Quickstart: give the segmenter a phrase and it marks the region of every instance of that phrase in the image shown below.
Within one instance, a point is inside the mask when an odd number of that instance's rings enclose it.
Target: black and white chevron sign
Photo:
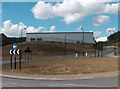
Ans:
[[[21,50],[19,49],[15,50],[11,50],[10,49],[9,54],[13,55],[11,54],[19,54],[17,55],[21,54]]]

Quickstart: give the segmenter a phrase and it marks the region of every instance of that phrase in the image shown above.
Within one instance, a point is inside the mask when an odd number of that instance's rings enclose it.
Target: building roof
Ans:
[[[72,33],[73,34],[77,34],[78,33],[83,34],[83,32],[38,32],[39,33],[25,33],[28,34],[68,34]],[[84,32],[85,33],[89,34],[93,34],[93,32]]]

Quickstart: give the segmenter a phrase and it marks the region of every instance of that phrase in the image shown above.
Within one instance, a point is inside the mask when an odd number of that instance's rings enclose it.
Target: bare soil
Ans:
[[[23,55],[24,54],[24,50],[29,46],[32,51],[33,56],[50,56],[61,55],[65,55],[65,51],[67,55],[72,55],[76,53],[80,54],[78,55],[82,54],[83,49],[83,45],[82,44],[72,43],[66,43],[68,44],[57,42],[24,42],[22,46],[23,53],[22,51]],[[9,51],[12,47],[12,45],[9,45],[2,47],[2,56],[5,57],[9,57],[10,55],[9,56]],[[84,50],[84,51],[89,53],[94,51],[93,47],[89,45],[85,45]],[[19,44],[16,45],[18,45],[18,49],[22,49],[21,48],[20,42]]]
[[[3,72],[6,73],[4,72],[13,73],[23,74],[27,74],[31,75],[29,74],[35,75],[33,74],[42,75],[63,75],[68,74],[66,75],[77,74],[88,74],[99,73],[114,72],[118,71],[118,58],[81,58],[77,59],[63,59],[57,60],[59,59],[48,60],[34,61],[30,61],[22,62],[22,70],[17,69],[17,70],[14,69],[10,70],[10,65],[8,64],[4,64],[2,68],[3,68]],[[17,62],[17,68],[19,67]]]

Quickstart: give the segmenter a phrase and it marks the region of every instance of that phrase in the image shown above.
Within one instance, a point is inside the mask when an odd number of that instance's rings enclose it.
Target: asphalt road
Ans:
[[[87,79],[81,79],[65,80],[36,80],[20,79],[14,78],[2,77],[2,86],[5,87],[117,87],[118,85],[118,77],[116,76],[114,76],[112,77],[97,78]]]

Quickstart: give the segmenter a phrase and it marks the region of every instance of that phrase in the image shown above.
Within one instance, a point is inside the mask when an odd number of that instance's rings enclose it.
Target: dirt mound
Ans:
[[[52,42],[23,42],[22,45],[22,49],[24,50],[29,46],[32,51],[33,56],[50,56],[61,55],[65,55],[66,52],[66,55],[72,55],[76,53],[77,52],[78,54],[82,54],[83,50],[83,45],[81,44],[68,43],[64,44],[66,43]],[[2,54],[3,52],[3,57],[9,56],[9,51],[12,47],[12,45],[6,45],[8,46],[3,46],[2,51],[3,51]],[[93,46],[85,45],[84,47],[84,51],[89,53],[90,52],[94,51],[95,50],[91,47]],[[21,44],[19,43],[17,44],[19,49],[21,49]]]

